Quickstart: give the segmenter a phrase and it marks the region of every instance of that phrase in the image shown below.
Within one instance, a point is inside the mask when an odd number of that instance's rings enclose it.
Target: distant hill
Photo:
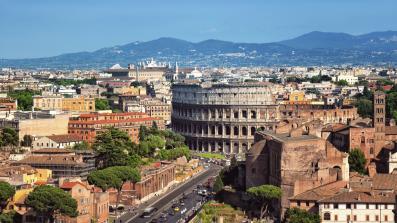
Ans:
[[[196,43],[173,38],[162,38],[145,42],[136,41],[125,45],[103,48],[96,51],[71,53],[46,58],[24,59],[0,59],[0,67],[37,68],[64,69],[86,69],[95,68],[100,69],[109,67],[117,62],[124,66],[130,63],[135,63],[139,61],[153,57],[157,60],[174,63],[176,61],[183,66],[199,66],[203,67],[214,66],[286,66],[300,65],[304,66],[317,65],[339,65],[343,64],[364,65],[397,64],[397,31],[376,32],[356,36],[344,33],[331,33],[314,31],[289,40],[271,43],[238,43],[211,39]]]
[[[375,32],[367,34],[355,36],[344,33],[338,33],[320,32],[316,31],[314,32],[308,33],[293,39],[279,42],[281,44],[295,48],[304,49],[351,49],[374,50],[393,50],[397,49],[397,31]]]

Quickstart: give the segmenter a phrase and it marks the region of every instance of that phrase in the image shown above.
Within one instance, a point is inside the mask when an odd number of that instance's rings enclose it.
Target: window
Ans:
[[[388,215],[385,215],[384,217],[384,221],[388,221]]]
[[[235,136],[239,135],[239,128],[238,127],[234,127],[234,134]]]
[[[242,113],[243,118],[247,118],[247,111],[245,110],[243,110]]]
[[[234,112],[234,118],[238,118],[239,114],[238,116],[238,112]]]
[[[351,216],[349,215],[347,215],[347,222],[350,222]]]
[[[375,207],[375,209],[378,209],[378,204],[376,204]]]
[[[323,218],[323,220],[331,220],[331,218],[330,213],[326,212],[328,213],[324,213]]]
[[[375,221],[379,221],[379,216],[377,215],[375,215]]]
[[[306,203],[307,208],[310,204],[307,200]]]
[[[357,216],[355,214],[353,217],[353,221],[357,221]]]
[[[369,215],[366,215],[366,221],[369,221],[370,219]]]
[[[369,204],[366,204],[366,209],[369,209]]]
[[[338,221],[338,215],[334,215],[334,220],[337,221]]]
[[[297,206],[300,207],[301,206],[301,202],[299,201],[297,201]]]
[[[346,209],[351,209],[351,204],[346,204]]]
[[[388,209],[388,205],[386,203],[385,205],[385,209]]]
[[[338,209],[339,207],[339,205],[338,204],[334,204],[334,209]]]

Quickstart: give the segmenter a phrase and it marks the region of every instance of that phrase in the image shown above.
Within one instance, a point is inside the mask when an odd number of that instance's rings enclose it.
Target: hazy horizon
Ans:
[[[397,5],[397,0],[351,0],[347,1],[341,0],[307,0],[297,1],[293,0],[265,1],[255,0],[248,3],[243,2],[219,0],[215,2],[208,0],[197,2],[188,2],[180,0],[166,2],[154,0],[150,3],[121,0],[116,2],[92,0],[82,1],[52,1],[48,0],[28,1],[19,1],[1,0],[0,5],[0,28],[3,32],[0,36],[0,58],[33,58],[54,56],[59,54],[86,51],[94,51],[101,48],[127,44],[136,41],[148,41],[164,37],[170,37],[193,42],[197,42],[209,39],[214,39],[237,42],[262,43],[275,42],[297,37],[303,34],[314,31],[346,33],[356,35],[379,31],[397,30],[397,14],[393,12]]]

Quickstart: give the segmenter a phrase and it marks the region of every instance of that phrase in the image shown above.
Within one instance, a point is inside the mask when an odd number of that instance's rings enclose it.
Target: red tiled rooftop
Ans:
[[[84,184],[78,181],[74,182],[65,182],[59,187],[62,189],[72,189],[74,186],[79,185],[83,186],[83,187],[87,188],[88,187]]]
[[[144,115],[147,113],[141,112],[124,112],[122,113],[98,113],[82,114],[78,116],[81,117],[85,117],[83,118],[90,117],[97,117],[114,116],[121,116],[138,115]]]
[[[47,138],[51,139],[51,140],[56,142],[59,143],[77,142],[79,142],[81,141],[81,137],[77,135],[71,134],[66,134],[62,135],[55,135],[47,136]]]
[[[160,120],[160,118],[152,117],[146,117],[144,118],[134,118],[130,119],[114,120],[87,120],[89,121],[81,120],[69,120],[69,124],[109,124],[116,123],[135,122],[140,122],[149,121]]]

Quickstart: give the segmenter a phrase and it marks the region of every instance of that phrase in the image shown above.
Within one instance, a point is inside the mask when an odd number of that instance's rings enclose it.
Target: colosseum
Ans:
[[[264,83],[254,83],[222,84],[206,83],[196,84],[181,83],[173,85],[172,92],[173,96],[172,103],[173,108],[172,117],[172,126],[173,130],[185,136],[187,144],[191,149],[212,152],[219,152],[227,154],[238,154],[244,153],[250,149],[254,141],[254,134],[258,129],[265,130],[270,130],[274,129],[279,119],[278,107],[271,92],[271,85]]]

